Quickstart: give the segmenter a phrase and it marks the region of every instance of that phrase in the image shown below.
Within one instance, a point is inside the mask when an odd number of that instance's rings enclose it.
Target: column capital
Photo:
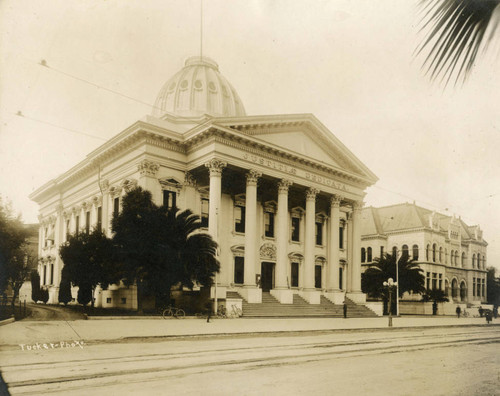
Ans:
[[[314,201],[316,198],[317,194],[319,194],[320,190],[315,188],[310,188],[306,190],[306,201]]]
[[[107,193],[109,189],[109,181],[107,179],[100,181],[100,188],[102,192],[103,193]]]
[[[209,170],[210,174],[210,176],[221,176],[222,172],[223,169],[227,166],[227,162],[214,158],[204,164]]]
[[[353,201],[352,204],[353,211],[359,211],[363,208],[364,204],[364,202],[362,201]]]
[[[339,208],[340,206],[340,204],[343,199],[343,197],[339,195],[333,195],[330,199],[330,203],[332,207]]]
[[[186,171],[185,174],[184,182],[184,186],[195,187],[197,183],[195,178],[194,177],[191,173]]]
[[[128,192],[137,187],[137,180],[135,179],[126,179],[122,181],[121,185],[123,189],[127,192]]]
[[[247,185],[256,185],[258,180],[262,175],[262,173],[256,170],[251,169],[247,172],[246,177]]]
[[[92,202],[95,207],[97,207],[102,204],[102,196],[95,196],[92,198]]]
[[[282,179],[277,183],[278,189],[278,193],[288,193],[289,188],[293,183],[293,182],[287,179]]]
[[[160,167],[158,163],[144,159],[137,166],[141,176],[156,176],[157,173]]]

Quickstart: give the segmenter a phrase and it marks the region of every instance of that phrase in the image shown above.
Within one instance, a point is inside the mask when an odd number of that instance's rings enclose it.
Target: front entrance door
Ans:
[[[274,287],[274,263],[268,262],[262,262],[261,267],[261,285],[262,291],[268,292],[269,291]]]

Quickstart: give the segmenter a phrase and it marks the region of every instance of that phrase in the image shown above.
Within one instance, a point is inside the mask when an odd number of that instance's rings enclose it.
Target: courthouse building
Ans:
[[[469,226],[459,217],[442,214],[408,203],[377,208],[369,207],[362,209],[361,221],[362,225],[361,262],[364,270],[371,265],[376,257],[380,257],[385,252],[398,255],[407,254],[409,258],[417,261],[425,276],[425,288],[430,289],[440,289],[446,292],[450,302],[457,303],[481,304],[486,302],[486,284],[487,272],[486,267],[487,243],[484,239],[479,225]]]
[[[236,292],[251,304],[261,302],[263,292],[269,291],[281,304],[291,304],[295,293],[311,304],[319,304],[321,295],[336,303],[341,303],[346,293],[354,302],[363,303],[366,297],[361,292],[361,209],[365,189],[377,180],[374,174],[341,143],[317,118],[310,114],[247,116],[242,102],[236,91],[220,73],[218,65],[209,58],[192,57],[187,60],[184,67],[161,88],[152,114],[134,123],[88,155],[83,161],[35,191],[30,197],[40,205],[40,265],[41,283],[50,289],[50,302],[57,302],[57,293],[63,264],[58,254],[59,247],[72,232],[88,232],[94,227],[101,227],[111,236],[110,223],[113,213],[119,212],[123,195],[137,184],[151,192],[156,203],[192,210],[201,216],[205,228],[219,244],[220,273],[216,277],[218,299],[224,299],[228,291]],[[97,299],[97,305],[108,306],[136,307],[135,289],[114,286]]]

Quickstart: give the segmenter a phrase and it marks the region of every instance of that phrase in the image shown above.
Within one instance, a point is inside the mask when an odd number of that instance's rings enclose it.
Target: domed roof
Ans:
[[[185,117],[197,117],[207,114],[213,116],[246,116],[245,109],[238,94],[229,82],[220,74],[218,64],[208,57],[193,56],[187,59],[183,68],[165,83],[157,97],[152,115],[159,118],[168,113]]]

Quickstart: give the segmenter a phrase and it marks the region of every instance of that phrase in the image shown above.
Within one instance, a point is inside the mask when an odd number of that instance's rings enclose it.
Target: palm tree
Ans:
[[[444,291],[440,289],[430,289],[432,290],[427,290],[425,294],[422,295],[422,300],[426,302],[429,301],[433,301],[433,315],[437,315],[438,306],[436,305],[440,302],[445,302],[449,301],[449,300]]]
[[[389,254],[385,254],[380,258],[375,258],[374,263],[362,275],[362,288],[363,292],[368,294],[372,297],[378,298],[385,296],[383,282],[391,278],[398,282],[399,290],[399,298],[406,292],[421,294],[425,292],[425,277],[422,270],[415,260],[410,260],[408,254],[405,254],[399,259],[398,264],[399,280],[396,276],[396,256]]]
[[[189,210],[180,211],[176,208],[169,209],[165,206],[155,206],[150,192],[138,187],[126,193],[123,199],[123,210],[113,218],[112,227],[115,234],[113,238],[118,255],[117,259],[122,263],[124,283],[130,285],[136,283],[138,290],[138,310],[142,311],[142,293],[147,292],[155,296],[157,305],[170,303],[170,293],[173,286],[185,286],[192,289],[195,284],[210,286],[214,275],[220,268],[216,255],[217,244],[209,234],[200,232],[201,226],[200,217]]]
[[[417,49],[417,55],[430,47],[428,54],[423,63],[423,67],[432,80],[439,78],[442,82],[446,79],[445,86],[450,80],[455,75],[455,84],[460,80],[465,81],[469,75],[475,63],[477,54],[481,48],[486,49],[494,34],[500,19],[500,0],[420,0],[423,13],[422,24],[422,30],[428,31],[425,39]]]

